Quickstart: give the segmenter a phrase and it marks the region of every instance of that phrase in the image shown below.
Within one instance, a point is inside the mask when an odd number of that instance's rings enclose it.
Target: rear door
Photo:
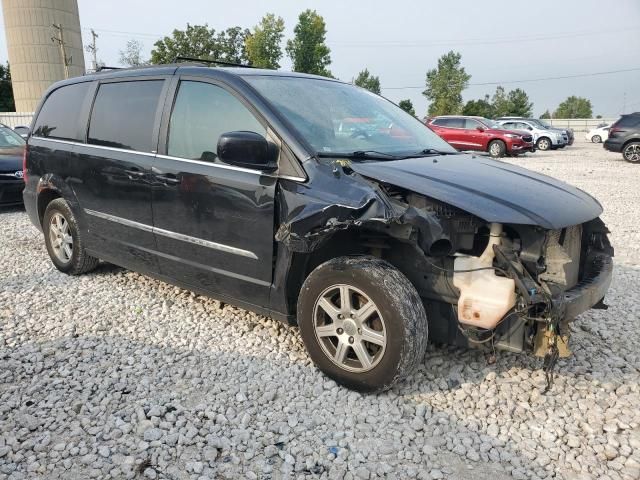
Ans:
[[[459,128],[454,127],[463,125],[458,119],[446,117],[440,117],[442,118],[437,118],[431,123],[435,132],[443,139],[456,148],[458,148],[460,141],[460,133]]]
[[[464,140],[466,143],[466,148],[473,150],[486,150],[486,142],[485,137],[489,136],[485,133],[486,127],[476,120],[467,118],[468,119],[464,119]]]
[[[216,156],[219,135],[232,131],[252,131],[267,137],[267,125],[241,96],[223,84],[197,77],[183,77],[176,80],[165,109],[160,150],[154,169],[153,209],[155,230],[162,274],[218,296],[246,300],[257,305],[267,305],[272,276],[274,239],[274,198],[277,179],[274,175],[222,163]]]
[[[151,205],[152,187],[151,167],[157,150],[159,124],[169,79],[162,77],[143,77],[139,78],[121,78],[99,82],[91,110],[88,126],[86,143],[76,145],[76,151],[81,167],[74,185],[74,189],[86,216],[92,250],[96,250],[102,258],[135,270],[157,272],[158,266],[155,254],[155,239],[152,231],[153,221]]]

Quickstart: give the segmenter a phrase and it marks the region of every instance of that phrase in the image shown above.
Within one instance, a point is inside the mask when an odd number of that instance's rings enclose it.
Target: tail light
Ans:
[[[28,145],[24,145],[23,156],[23,161],[22,165],[23,169],[23,179],[26,184],[27,180],[27,161]]]
[[[614,137],[616,133],[620,132],[622,129],[615,127],[611,127],[609,131],[608,137]]]

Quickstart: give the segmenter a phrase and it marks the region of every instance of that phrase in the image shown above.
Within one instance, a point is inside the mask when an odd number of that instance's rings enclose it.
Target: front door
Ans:
[[[80,176],[73,184],[88,225],[88,247],[98,253],[101,258],[135,270],[157,272],[158,267],[155,255],[155,239],[152,232],[153,222],[151,204],[151,167],[155,156],[161,112],[168,80],[161,78],[103,82],[99,85],[91,112],[86,143],[76,145]]]
[[[220,297],[242,299],[259,306],[267,305],[272,276],[274,233],[274,197],[277,178],[258,171],[223,164],[217,157],[217,142],[222,133],[234,131],[251,131],[266,136],[266,127],[237,95],[221,85],[200,80],[183,78],[175,87],[175,102],[172,95],[167,101],[169,112],[165,112],[162,131],[166,141],[153,167],[155,183],[153,197],[154,228],[162,274]]]

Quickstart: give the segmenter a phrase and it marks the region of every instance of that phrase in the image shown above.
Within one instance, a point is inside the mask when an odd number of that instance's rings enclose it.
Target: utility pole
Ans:
[[[62,24],[52,24],[52,26],[56,31],[56,36],[52,37],[52,41],[59,44],[61,56],[63,61],[65,79],[69,78],[69,66],[71,62],[71,57],[66,57],[66,47],[64,41]]]
[[[99,36],[97,35],[93,29],[91,29],[92,40],[91,44],[86,46],[86,51],[92,54],[92,68],[94,72],[97,71],[97,53],[96,40]]]

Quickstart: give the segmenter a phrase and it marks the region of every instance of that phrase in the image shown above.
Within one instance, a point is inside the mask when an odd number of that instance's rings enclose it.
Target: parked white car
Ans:
[[[567,143],[567,137],[558,130],[550,130],[542,128],[540,125],[532,121],[523,119],[499,119],[495,121],[505,129],[512,130],[520,130],[529,131],[533,136],[534,143],[537,149],[545,151],[550,149],[563,148]]]
[[[605,125],[593,129],[589,131],[589,132],[585,134],[585,139],[594,143],[601,143],[608,139],[610,129],[611,125]]]

